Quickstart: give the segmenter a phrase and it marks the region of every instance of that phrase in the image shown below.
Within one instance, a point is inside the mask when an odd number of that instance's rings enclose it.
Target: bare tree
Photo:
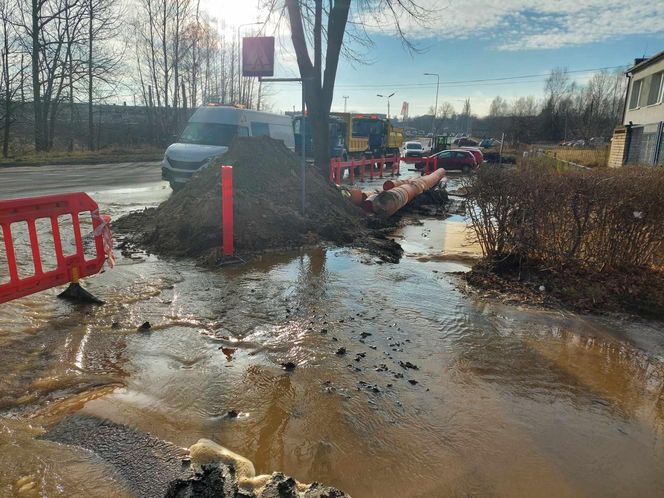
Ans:
[[[309,116],[313,125],[314,148],[315,164],[320,167],[326,167],[329,162],[329,114],[333,98],[335,81],[340,57],[342,53],[352,57],[353,53],[343,42],[346,34],[358,41],[369,43],[366,21],[371,18],[385,21],[386,15],[408,48],[414,48],[406,38],[401,27],[402,20],[407,17],[422,21],[427,13],[413,0],[360,0],[355,3],[357,22],[349,23],[349,17],[351,13],[351,0],[331,0],[327,2],[320,0],[282,0],[267,0],[265,5],[271,14],[278,16],[286,12],[289,19],[291,38],[304,88]]]
[[[86,0],[87,41],[86,68],[86,79],[87,85],[86,92],[88,112],[88,129],[87,146],[89,150],[95,150],[94,131],[94,112],[95,93],[99,102],[109,95],[104,95],[104,87],[109,94],[119,84],[120,76],[120,68],[125,49],[119,42],[124,13],[120,6],[120,0]]]
[[[15,7],[12,2],[5,0],[0,0],[0,29],[2,29],[1,74],[0,82],[1,86],[3,103],[2,110],[3,141],[2,150],[3,157],[7,158],[9,154],[10,132],[11,126],[13,122],[15,109],[15,98],[21,87],[22,65],[20,62],[22,55],[18,53],[18,49],[15,32],[12,25],[12,11]]]

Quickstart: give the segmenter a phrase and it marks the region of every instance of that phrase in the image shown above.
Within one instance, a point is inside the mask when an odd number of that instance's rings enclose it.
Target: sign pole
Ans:
[[[303,79],[301,83],[302,87],[302,135],[301,158],[301,211],[303,216],[305,214],[306,192],[306,179],[305,181],[306,166],[306,114],[305,83]]]

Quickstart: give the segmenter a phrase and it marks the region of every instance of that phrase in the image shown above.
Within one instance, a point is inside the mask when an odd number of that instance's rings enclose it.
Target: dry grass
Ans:
[[[155,148],[127,148],[116,147],[93,151],[76,151],[72,152],[60,151],[53,151],[42,153],[31,152],[20,156],[16,156],[0,159],[0,166],[34,166],[60,164],[89,164],[152,161],[160,160],[163,158],[164,150]]]
[[[581,148],[563,147],[548,149],[544,152],[546,155],[563,161],[573,162],[572,163],[591,168],[606,167],[608,163],[609,153],[610,148],[607,146],[606,147],[590,148]]]

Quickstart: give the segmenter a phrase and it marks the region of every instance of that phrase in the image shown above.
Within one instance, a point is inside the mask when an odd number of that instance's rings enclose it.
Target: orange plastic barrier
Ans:
[[[79,278],[90,276],[99,272],[108,258],[109,266],[113,267],[112,242],[108,216],[100,216],[97,203],[85,193],[80,192],[0,201],[0,226],[2,230],[9,274],[9,282],[0,284],[0,304],[57,286],[73,282],[77,282]],[[19,274],[11,225],[18,222],[27,222],[34,274],[22,278]],[[44,272],[36,224],[36,220],[44,218],[50,220],[56,263],[55,269]],[[86,260],[79,218],[79,213],[91,213],[96,254],[93,259]],[[75,246],[75,254],[64,255],[58,216],[67,215],[71,217]]]
[[[222,213],[222,249],[224,256],[233,256],[234,252],[234,234],[233,199],[233,166],[221,165]]]

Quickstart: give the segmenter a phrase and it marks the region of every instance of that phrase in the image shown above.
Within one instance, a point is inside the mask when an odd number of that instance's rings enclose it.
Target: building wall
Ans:
[[[664,59],[663,59],[637,72],[635,72],[630,80],[627,96],[627,107],[623,124],[629,124],[630,121],[636,124],[645,124],[656,123],[664,121],[664,104],[662,96],[664,90],[660,89],[659,102],[655,104],[647,106],[644,105],[630,110],[629,106],[632,96],[633,87],[635,81],[645,78],[660,71],[664,71]]]
[[[615,129],[614,132],[609,155],[608,167],[613,168],[617,168],[624,165],[625,149],[629,128],[622,126]]]

